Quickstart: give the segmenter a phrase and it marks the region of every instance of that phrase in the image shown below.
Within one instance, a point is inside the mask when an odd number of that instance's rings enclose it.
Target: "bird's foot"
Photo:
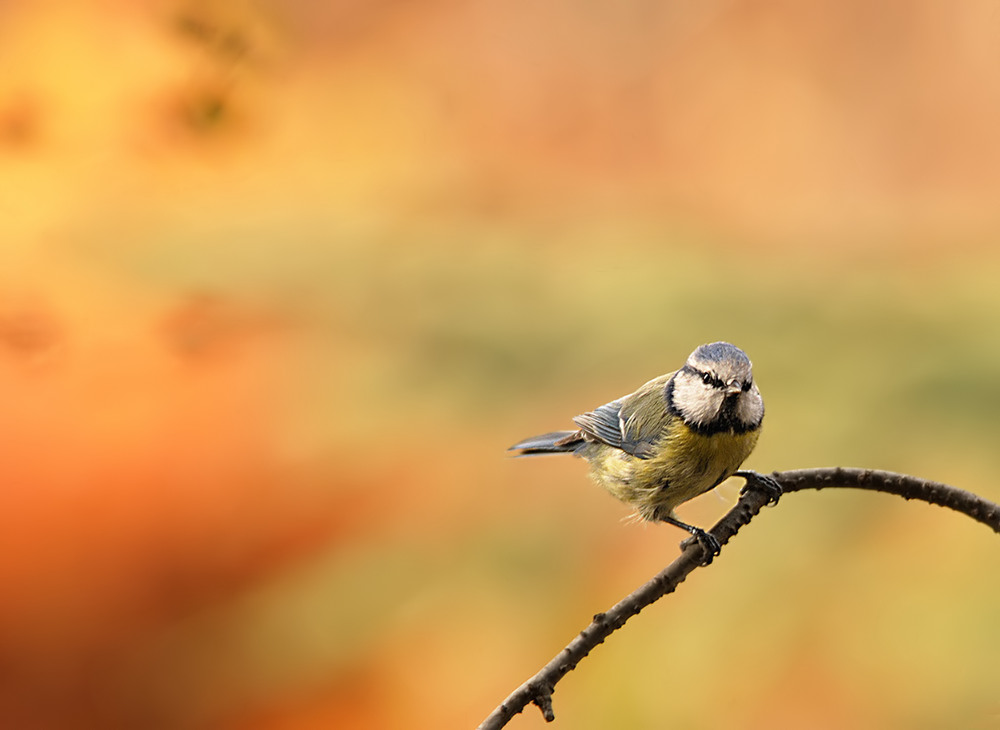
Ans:
[[[734,475],[745,479],[745,484],[740,492],[740,497],[750,491],[763,491],[768,498],[767,505],[776,505],[783,492],[783,490],[779,482],[769,475],[762,474],[751,470],[739,470]]]
[[[683,551],[692,541],[696,541],[702,548],[704,555],[702,565],[705,566],[711,564],[715,557],[721,553],[721,546],[717,538],[703,529],[695,527],[689,527],[692,537],[681,542],[680,546]]]
[[[704,555],[702,565],[708,565],[713,561],[714,557],[720,554],[721,550],[721,545],[717,538],[701,528],[682,522],[671,514],[659,516],[660,520],[681,528],[690,533],[692,537],[685,540],[680,543],[681,550],[685,550],[692,541],[696,541],[702,548]]]

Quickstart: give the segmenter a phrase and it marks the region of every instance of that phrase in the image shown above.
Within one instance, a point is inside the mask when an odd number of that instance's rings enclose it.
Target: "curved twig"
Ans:
[[[496,730],[503,727],[529,704],[537,705],[548,722],[554,720],[551,698],[556,684],[599,644],[644,608],[675,589],[704,560],[703,547],[694,539],[686,541],[679,557],[657,575],[606,612],[596,614],[589,625],[537,673],[508,696],[479,726],[479,730]],[[853,488],[884,492],[949,508],[971,517],[1000,533],[1000,506],[966,491],[945,484],[885,471],[844,468],[817,468],[771,473],[786,493],[808,489]],[[709,531],[723,546],[768,503],[769,496],[760,490],[747,490],[738,503]]]

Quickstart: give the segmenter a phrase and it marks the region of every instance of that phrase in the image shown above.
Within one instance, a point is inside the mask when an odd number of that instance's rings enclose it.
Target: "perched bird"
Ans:
[[[567,452],[588,460],[592,478],[620,500],[634,507],[638,516],[646,520],[667,522],[690,532],[704,548],[707,563],[721,548],[716,538],[700,528],[681,522],[673,512],[677,506],[711,489],[735,474],[748,480],[746,488],[765,489],[775,502],[782,490],[775,480],[755,472],[736,472],[757,444],[764,412],[763,401],[752,374],[750,359],[742,350],[724,341],[699,346],[680,369],[649,381],[634,392],[573,419],[578,430],[554,432],[532,437],[513,445],[509,450],[521,452],[517,456]]]

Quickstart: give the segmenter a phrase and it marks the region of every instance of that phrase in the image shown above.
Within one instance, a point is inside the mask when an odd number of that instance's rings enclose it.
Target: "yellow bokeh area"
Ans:
[[[683,533],[669,525],[639,525],[570,458],[508,459],[505,447],[528,435],[570,427],[570,419],[677,367],[699,343],[728,339],[748,352],[767,407],[763,434],[747,466],[763,471],[837,465],[886,469],[943,481],[1000,501],[1000,135],[1000,14],[994,2],[932,3],[569,2],[392,2],[42,0],[0,4],[0,728],[32,730],[166,728],[225,730],[473,727],[590,621],[674,559]],[[706,569],[616,633],[556,687],[556,725],[568,728],[993,728],[1000,720],[1000,540],[982,525],[941,509],[868,492],[794,493],[763,513]],[[735,481],[681,507],[682,518],[708,527],[736,501]],[[544,726],[531,707],[509,727]]]

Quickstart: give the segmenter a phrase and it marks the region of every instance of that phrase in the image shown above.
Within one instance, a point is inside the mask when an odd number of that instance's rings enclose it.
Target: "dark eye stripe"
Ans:
[[[700,379],[705,385],[709,385],[715,388],[722,389],[726,389],[726,383],[721,379],[710,372],[699,370],[686,363],[682,369]],[[742,384],[742,391],[748,391],[753,385],[752,377]]]
[[[696,371],[701,378],[702,382],[716,388],[724,388],[725,386],[723,381],[710,373],[706,372]]]

